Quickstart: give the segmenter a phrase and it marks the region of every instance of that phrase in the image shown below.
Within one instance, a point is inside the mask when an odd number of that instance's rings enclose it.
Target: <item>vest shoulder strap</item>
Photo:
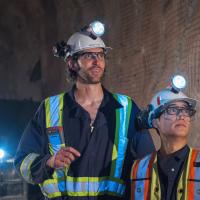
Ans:
[[[62,116],[63,104],[64,94],[66,93],[61,93],[61,94],[49,97],[45,99],[45,105],[46,123],[46,128],[54,127],[58,126],[62,126]]]

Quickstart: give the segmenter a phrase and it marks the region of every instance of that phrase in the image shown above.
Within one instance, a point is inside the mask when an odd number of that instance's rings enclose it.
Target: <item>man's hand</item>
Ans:
[[[55,169],[60,168],[66,167],[68,168],[73,161],[81,155],[79,151],[78,151],[72,147],[64,147],[62,148],[53,156],[48,159],[47,164],[49,166],[52,168],[57,168]]]

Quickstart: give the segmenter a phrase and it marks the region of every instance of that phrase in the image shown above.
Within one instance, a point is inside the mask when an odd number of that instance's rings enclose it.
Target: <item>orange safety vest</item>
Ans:
[[[158,174],[157,161],[157,156],[156,152],[155,152],[139,160],[136,160],[133,165],[131,171],[131,200],[161,200],[161,190],[159,178]],[[182,173],[178,183],[177,192],[177,200],[200,200],[200,152],[194,149],[190,148],[188,159],[185,165]]]

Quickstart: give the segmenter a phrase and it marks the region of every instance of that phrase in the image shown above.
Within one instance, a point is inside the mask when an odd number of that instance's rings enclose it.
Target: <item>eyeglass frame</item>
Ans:
[[[174,115],[179,116],[181,114],[186,117],[190,117],[190,118],[195,115],[196,112],[197,111],[192,108],[188,106],[186,107],[171,106],[167,106],[164,110],[165,113],[169,115]],[[171,112],[173,111],[169,109],[174,109],[174,113]]]
[[[179,106],[166,105],[168,106],[162,106],[162,110],[161,108],[158,114],[157,112],[157,117],[155,118],[159,118],[162,114],[169,116],[176,116],[176,118],[177,120],[179,116],[182,116],[189,119],[190,121],[194,119],[194,116],[196,112],[196,110],[192,107],[188,105],[187,107],[182,107],[178,109],[177,109],[176,113],[172,114],[169,114],[169,112],[165,112],[171,107],[176,108]],[[189,111],[190,111],[192,112],[188,115],[184,115],[181,111],[185,109]]]

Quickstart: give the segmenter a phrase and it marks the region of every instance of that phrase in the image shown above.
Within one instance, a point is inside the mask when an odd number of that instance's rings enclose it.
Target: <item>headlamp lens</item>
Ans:
[[[91,29],[92,29],[92,33],[98,37],[101,37],[104,33],[105,31],[104,24],[100,23],[102,22],[96,21],[94,23],[93,21],[90,25]]]
[[[180,90],[184,88],[185,88],[186,84],[186,81],[184,77],[180,75],[177,75],[173,77],[172,80],[172,87],[175,89],[179,89]]]

